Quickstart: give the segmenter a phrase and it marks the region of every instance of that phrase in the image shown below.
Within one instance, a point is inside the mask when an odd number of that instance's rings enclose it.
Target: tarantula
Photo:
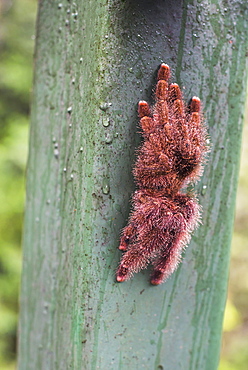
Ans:
[[[133,195],[132,201],[133,205],[133,210],[130,216],[128,225],[123,229],[119,249],[125,251],[117,271],[117,281],[122,282],[130,278],[133,274],[146,267],[150,261],[154,267],[151,278],[151,283],[157,285],[165,281],[177,267],[180,261],[182,251],[190,239],[190,235],[199,222],[200,212],[200,207],[194,194],[181,193],[180,189],[190,182],[195,182],[201,174],[205,155],[208,150],[206,142],[206,131],[201,113],[200,101],[199,97],[193,97],[187,108],[182,99],[182,93],[178,85],[174,83],[169,83],[170,75],[170,69],[168,65],[162,63],[158,71],[157,83],[155,93],[155,104],[151,109],[146,101],[139,101],[138,112],[144,141],[138,152],[138,157],[133,172],[138,188]]]

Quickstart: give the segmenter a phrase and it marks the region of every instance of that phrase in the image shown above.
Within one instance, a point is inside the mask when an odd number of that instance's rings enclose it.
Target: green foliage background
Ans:
[[[248,368],[248,277],[248,212],[248,100],[247,98],[244,125],[243,137],[241,161],[238,190],[236,204],[236,213],[233,238],[232,240],[231,259],[230,273],[228,295],[224,321],[222,351],[221,360],[219,370],[244,370]]]
[[[21,239],[25,190],[24,177],[28,143],[28,130],[30,91],[32,84],[32,64],[34,44],[34,28],[37,4],[35,0],[5,0],[0,2],[0,169],[1,173],[0,180],[0,369],[14,369],[16,356],[16,340],[18,305],[18,296],[21,268]]]
[[[14,369],[16,360],[16,342],[18,307],[18,296],[21,268],[21,237],[24,203],[25,186],[24,181],[28,142],[28,126],[29,106],[32,81],[32,67],[35,27],[35,20],[37,4],[35,0],[5,0],[0,3],[0,135],[0,167],[1,171],[0,182],[0,320],[0,368],[4,370]],[[237,211],[233,241],[229,291],[224,326],[222,355],[219,370],[246,370],[248,365],[248,299],[248,274],[247,270],[248,258],[248,201],[247,193],[248,183],[248,111],[246,111],[246,120],[237,205]]]

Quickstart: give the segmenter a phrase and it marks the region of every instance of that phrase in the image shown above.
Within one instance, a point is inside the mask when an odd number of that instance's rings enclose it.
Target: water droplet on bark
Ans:
[[[103,194],[107,194],[105,195],[109,194],[110,190],[109,181],[106,177],[105,179],[104,177],[102,185],[102,190]]]

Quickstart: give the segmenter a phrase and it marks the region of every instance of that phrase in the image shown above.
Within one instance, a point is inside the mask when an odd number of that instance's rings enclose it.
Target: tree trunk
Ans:
[[[22,282],[19,342],[19,369],[133,369],[217,369],[218,362],[223,313],[225,305],[230,248],[237,182],[246,80],[245,73],[246,22],[247,0],[199,1],[96,0],[59,2],[44,0],[39,3],[35,60],[35,73],[31,120],[30,147],[27,176],[27,194],[24,236],[24,258]],[[118,285],[115,280],[115,273],[121,253],[117,250],[120,232],[126,223],[134,184],[131,172],[139,139],[137,131],[137,102],[142,99],[150,101],[157,68],[162,61],[171,66],[174,80],[184,89],[185,100],[196,94],[202,99],[211,141],[211,152],[202,180],[196,187],[203,210],[202,224],[197,230],[178,270],[166,283],[156,287],[149,285],[149,269],[138,274],[130,281]]]

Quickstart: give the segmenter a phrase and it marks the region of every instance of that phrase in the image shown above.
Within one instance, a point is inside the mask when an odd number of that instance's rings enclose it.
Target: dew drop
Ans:
[[[205,189],[207,189],[207,185],[203,185],[202,188],[201,194],[204,196],[206,194],[207,190]]]
[[[105,137],[105,141],[107,144],[111,144],[113,140],[112,137],[108,132]]]
[[[59,150],[58,149],[54,149],[54,154],[55,158],[58,158],[59,154]]]
[[[109,117],[102,117],[102,123],[104,127],[108,127],[110,125],[110,121]]]
[[[100,104],[100,109],[105,112],[112,106],[112,103],[108,102],[105,102]]]
[[[102,190],[103,194],[107,194],[105,195],[109,194],[110,190],[109,181],[107,178],[104,178],[102,184]]]
[[[49,305],[46,301],[43,306],[43,313],[46,314],[47,314]]]

